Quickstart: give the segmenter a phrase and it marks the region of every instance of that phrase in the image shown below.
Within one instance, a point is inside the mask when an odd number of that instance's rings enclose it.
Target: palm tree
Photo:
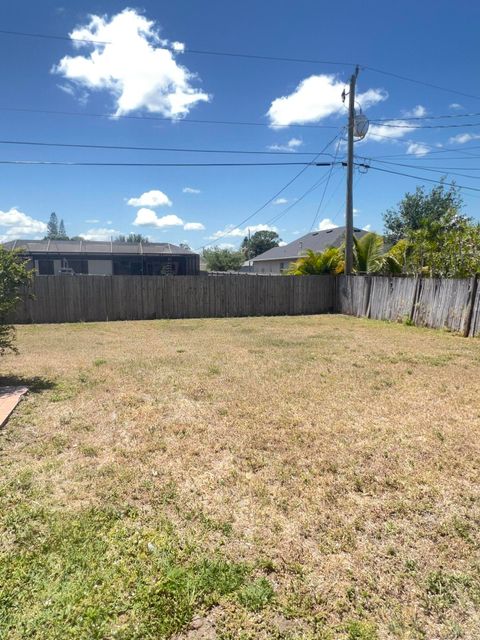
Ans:
[[[289,267],[288,274],[293,275],[314,275],[325,274],[342,273],[344,266],[344,258],[343,253],[339,248],[331,247],[322,252],[315,252],[308,248],[305,256],[300,258]]]
[[[374,233],[368,233],[360,238],[354,237],[354,269],[356,273],[373,273],[371,274],[401,273],[401,265],[395,256],[388,252],[384,252],[383,241],[382,237]]]

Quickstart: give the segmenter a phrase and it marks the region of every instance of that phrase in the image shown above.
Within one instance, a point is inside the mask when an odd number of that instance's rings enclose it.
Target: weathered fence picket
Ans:
[[[315,276],[307,277],[247,275],[231,274],[220,276],[163,276],[40,276],[35,278],[31,287],[25,292],[11,320],[16,323],[49,323],[168,318],[221,317],[271,315],[289,315],[325,313],[334,311],[335,283],[333,276]]]

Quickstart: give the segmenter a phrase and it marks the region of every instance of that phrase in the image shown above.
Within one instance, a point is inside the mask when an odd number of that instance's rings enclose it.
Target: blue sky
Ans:
[[[0,160],[30,160],[102,162],[305,162],[321,149],[340,132],[347,116],[339,95],[354,68],[327,64],[266,61],[189,53],[188,48],[336,61],[350,61],[479,96],[478,33],[480,6],[470,1],[342,2],[269,0],[144,2],[133,5],[121,2],[39,1],[2,3],[0,29],[28,32],[108,40],[111,45],[74,45],[72,41],[0,35],[0,60],[4,91],[0,103],[1,139],[86,144],[246,150],[286,150],[285,155],[267,156],[80,149],[24,146],[1,144]],[[238,246],[247,227],[275,227],[285,242],[310,230],[325,186],[325,181],[284,214],[279,215],[329,172],[329,167],[309,167],[281,196],[239,228],[234,228],[291,180],[303,167],[108,167],[0,165],[0,238],[41,237],[51,210],[65,220],[68,234],[100,239],[120,233],[139,232],[159,241],[186,242],[195,249],[215,242]],[[444,168],[471,176],[479,166],[480,126],[463,126],[480,121],[480,117],[412,121],[401,118],[480,112],[480,100],[361,69],[358,81],[359,100],[370,120],[389,118],[390,128],[372,123],[369,137],[356,145],[356,154],[415,166],[410,168],[376,163],[377,167],[438,179],[441,173],[421,171],[420,166]],[[355,176],[356,225],[381,231],[383,212],[424,181],[372,170]],[[314,227],[343,223],[345,169],[334,167]],[[479,219],[479,192],[464,190],[465,212]],[[105,118],[20,111],[29,109],[130,116]],[[187,123],[188,119],[258,122],[268,126]],[[476,178],[452,176],[460,185],[480,187]],[[463,125],[454,128],[418,129],[415,125]],[[338,159],[344,156],[344,143],[338,146]],[[333,127],[296,126],[300,123]],[[335,153],[336,141],[327,150]]]

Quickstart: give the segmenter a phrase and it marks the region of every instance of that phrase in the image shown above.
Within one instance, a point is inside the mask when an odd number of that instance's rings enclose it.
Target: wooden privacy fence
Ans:
[[[25,291],[12,319],[16,323],[48,323],[142,319],[282,315],[314,314],[332,312],[335,306],[335,281],[333,276],[313,276],[307,277],[247,275],[232,274],[220,277],[200,276],[36,276],[31,287]]]
[[[407,321],[418,326],[437,328],[444,328],[461,333],[466,336],[480,335],[480,290],[476,278],[464,279],[410,278],[378,276],[337,276],[336,311],[350,315],[375,319],[394,321]]]

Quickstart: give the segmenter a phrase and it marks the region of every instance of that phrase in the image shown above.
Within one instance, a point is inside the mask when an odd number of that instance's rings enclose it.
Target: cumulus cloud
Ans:
[[[189,188],[188,186],[183,188],[183,193],[192,194],[200,194],[201,192],[201,190],[196,188],[190,187]]]
[[[13,207],[6,211],[0,211],[0,227],[5,227],[5,232],[2,236],[3,240],[9,240],[19,238],[30,238],[38,237],[38,234],[44,234],[47,230],[47,226],[44,222],[37,220]]]
[[[248,226],[242,229],[231,225],[222,230],[216,231],[209,239],[213,240],[217,239],[221,237],[243,237],[247,236],[249,232],[253,234],[258,231],[264,230],[268,230],[277,232],[278,230],[276,227],[265,224],[257,224],[259,225]]]
[[[205,230],[205,227],[202,223],[198,222],[188,222],[184,224],[184,230],[189,231],[198,231]]]
[[[120,235],[120,232],[115,230],[111,228],[92,228],[86,232],[81,234],[81,237],[86,240],[97,241],[110,241],[116,236]]]
[[[427,114],[427,110],[424,106],[420,105],[417,105],[412,109],[405,112],[404,115],[406,117],[423,117]]]
[[[288,201],[286,198],[280,197],[273,202],[273,205],[283,205],[288,203]]]
[[[157,216],[156,212],[151,209],[143,208],[138,209],[136,217],[133,223],[136,226],[152,226],[158,228],[162,228],[178,226],[184,226],[184,221],[176,215],[172,214],[161,217]]]
[[[329,116],[341,113],[345,110],[341,97],[345,83],[333,75],[320,74],[322,75],[313,75],[301,81],[292,94],[274,99],[267,113],[272,126],[277,127],[314,122],[317,122]],[[371,89],[357,95],[357,101],[364,110],[388,98],[388,93],[383,89]]]
[[[458,144],[464,144],[470,142],[470,141],[480,139],[480,134],[463,133],[449,138],[449,143]]]
[[[160,38],[154,21],[149,20],[133,9],[127,8],[111,17],[91,15],[88,24],[76,28],[70,34],[74,48],[85,50],[85,55],[64,56],[51,71],[62,76],[76,88],[85,91],[108,91],[116,103],[115,115],[120,116],[139,109],[173,118],[180,118],[188,114],[192,107],[201,102],[207,102],[211,99],[208,94],[194,87],[195,74],[177,62],[175,56],[185,51],[183,43],[175,42],[171,43]]]
[[[318,230],[322,231],[325,230],[336,228],[339,226],[333,222],[330,218],[325,218],[320,221],[320,222],[318,226]]]
[[[449,105],[449,109],[454,110],[460,110],[464,108],[463,105],[462,105],[458,103],[452,103]]]
[[[366,224],[368,225],[365,225],[362,229],[367,232],[370,232],[371,230],[371,224]]]
[[[408,121],[397,119],[398,120],[393,120],[380,124],[371,124],[366,137],[360,144],[365,141],[370,141],[385,142],[398,140],[416,129],[418,125],[412,123]]]
[[[127,203],[128,204],[135,207],[151,207],[168,206],[172,206],[172,202],[166,194],[159,190],[151,190],[144,193],[138,197],[133,197],[128,200]]]
[[[419,156],[423,156],[428,154],[430,150],[428,147],[421,143],[409,143],[407,149],[407,154]]]
[[[303,140],[296,138],[292,138],[285,144],[274,144],[267,147],[269,150],[276,151],[286,151],[295,152],[296,149],[303,145]]]

